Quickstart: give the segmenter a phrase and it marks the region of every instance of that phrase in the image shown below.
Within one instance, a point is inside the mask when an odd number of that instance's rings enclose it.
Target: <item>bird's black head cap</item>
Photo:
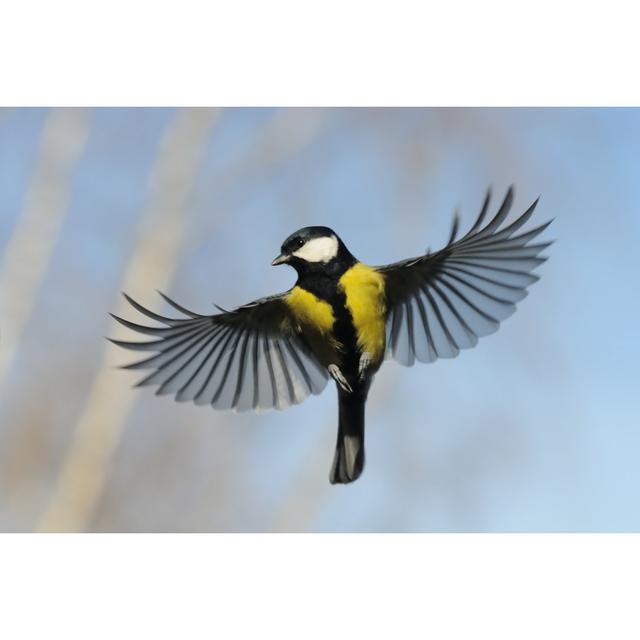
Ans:
[[[337,234],[330,228],[322,226],[309,226],[298,230],[292,234],[283,242],[280,255],[273,261],[274,265],[286,263],[295,268],[299,274],[322,271],[329,273],[345,270],[357,262]]]

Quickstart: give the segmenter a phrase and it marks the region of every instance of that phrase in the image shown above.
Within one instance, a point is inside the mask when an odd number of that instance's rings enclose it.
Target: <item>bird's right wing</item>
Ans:
[[[453,358],[463,349],[473,347],[480,337],[495,332],[501,322],[515,311],[515,304],[527,295],[527,287],[538,279],[531,271],[547,259],[538,255],[552,243],[528,244],[550,224],[549,222],[519,235],[515,234],[531,217],[538,200],[510,225],[500,228],[510,210],[514,191],[510,188],[499,210],[489,223],[482,227],[491,196],[488,192],[478,218],[469,232],[456,241],[459,220],[455,217],[448,245],[440,251],[377,268],[384,275],[387,310],[387,356],[409,367],[416,361],[430,362],[440,358]]]
[[[311,394],[321,393],[328,380],[328,374],[304,343],[291,320],[289,308],[284,300],[285,294],[263,298],[232,311],[213,315],[201,315],[188,310],[164,296],[165,300],[187,317],[178,319],[166,318],[147,309],[125,294],[126,300],[141,313],[166,327],[147,327],[113,316],[123,325],[137,332],[154,336],[155,340],[145,342],[111,341],[120,346],[131,350],[158,352],[153,356],[123,367],[129,369],[153,369],[151,373],[136,386],[157,385],[156,395],[173,394],[177,401],[191,401],[199,405],[210,405],[217,409],[251,410],[282,409],[301,402]]]

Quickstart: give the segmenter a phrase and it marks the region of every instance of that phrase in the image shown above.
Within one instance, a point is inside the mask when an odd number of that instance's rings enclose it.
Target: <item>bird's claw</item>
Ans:
[[[372,362],[372,355],[368,352],[362,353],[359,361],[358,376],[360,381],[363,381],[367,370]]]
[[[334,364],[328,365],[328,370],[331,375],[340,387],[345,391],[349,393],[353,392],[352,388],[342,373],[339,367]]]

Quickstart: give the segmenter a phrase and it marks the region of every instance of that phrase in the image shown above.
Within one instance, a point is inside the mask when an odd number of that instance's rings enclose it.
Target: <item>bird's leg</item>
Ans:
[[[363,352],[360,357],[358,371],[358,376],[360,381],[363,381],[366,373],[372,361],[372,354],[368,352]]]
[[[328,367],[328,371],[341,388],[345,391],[349,393],[353,392],[352,388],[346,379],[338,366],[334,364],[330,364]]]

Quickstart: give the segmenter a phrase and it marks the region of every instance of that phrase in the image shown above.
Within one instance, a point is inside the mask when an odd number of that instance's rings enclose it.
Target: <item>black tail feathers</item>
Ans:
[[[330,475],[330,483],[335,484],[345,484],[355,481],[362,473],[365,461],[364,439],[366,394],[350,393],[339,392],[339,425],[336,449]]]

